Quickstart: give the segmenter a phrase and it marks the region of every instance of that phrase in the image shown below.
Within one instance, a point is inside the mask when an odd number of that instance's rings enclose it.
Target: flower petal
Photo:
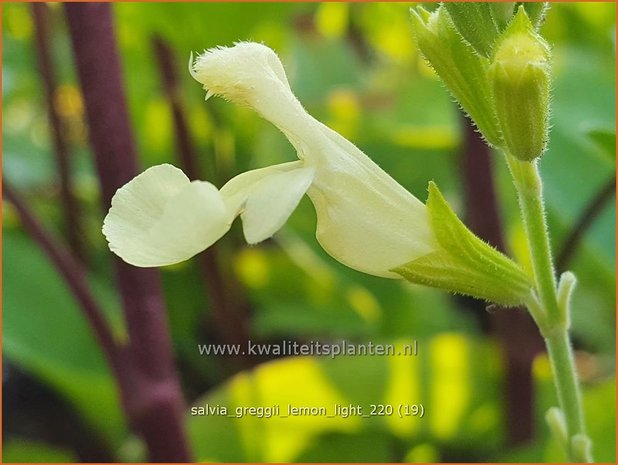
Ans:
[[[169,202],[161,218],[150,231],[147,237],[153,245],[160,244],[158,262],[146,266],[161,266],[186,260],[209,247],[229,230],[233,218],[227,210],[220,193],[214,185],[203,181],[193,181]],[[149,259],[154,262],[152,254]]]
[[[209,183],[197,181],[191,183],[182,171],[170,165],[160,165],[148,169],[117,191],[112,200],[112,206],[104,222],[103,231],[109,243],[110,249],[125,261],[136,266],[145,267],[163,266],[184,261],[211,245],[229,229],[231,218],[220,194],[216,188]]]
[[[196,59],[193,76],[210,91],[238,104],[250,106],[263,117],[274,124],[284,133],[296,150],[305,168],[316,168],[308,193],[315,206],[318,218],[317,238],[326,251],[336,259],[353,268],[374,275],[395,278],[402,278],[389,270],[436,250],[438,245],[431,227],[426,207],[385,172],[353,144],[309,115],[291,91],[280,61],[274,52],[261,44],[242,43],[230,48],[211,49]],[[236,212],[244,206],[247,210],[241,213],[247,240],[251,242],[262,240],[276,231],[289,215],[301,197],[299,180],[288,179],[260,181],[259,188],[265,191],[258,195],[258,184],[250,188],[255,179],[264,175],[264,171],[260,173],[241,175],[236,182],[244,185],[233,195],[224,195],[229,208]]]
[[[307,133],[307,127],[315,124],[292,92],[283,65],[273,50],[262,44],[251,42],[240,42],[231,47],[218,47],[209,49],[195,59],[192,66],[191,74],[208,92],[207,96],[218,95],[237,104],[251,107],[264,118],[278,126],[281,130],[293,137]]]
[[[220,190],[222,196],[230,213],[236,217],[244,207],[252,188],[259,182],[266,177],[304,167],[302,161],[293,161],[244,172],[236,176],[227,182]]]
[[[134,234],[139,231],[152,226],[158,219],[162,213],[169,199],[176,195],[181,190],[191,182],[181,170],[169,164],[163,164],[149,168],[118,190],[112,198],[111,208],[103,226],[104,233],[108,227],[108,221],[114,221],[114,227],[127,234]]]
[[[249,104],[260,96],[260,91],[271,91],[273,86],[282,86],[290,90],[289,82],[282,64],[273,50],[263,44],[252,42],[238,42],[232,47],[213,47],[193,60],[191,55],[189,70],[192,77],[203,84],[204,88],[212,92],[236,103]]]
[[[316,237],[324,249],[332,256],[349,267],[372,275],[400,279],[399,275],[389,271],[405,262],[409,258],[413,260],[438,248],[425,205],[400,185],[349,141],[325,126],[321,126],[324,136],[322,156],[328,156],[328,160],[318,166],[313,185],[308,192],[316,210],[318,219]]]
[[[272,175],[261,180],[253,187],[247,200],[241,216],[245,238],[249,244],[255,244],[269,238],[282,227],[296,207],[311,184],[315,173],[315,168],[300,168],[293,170]]]

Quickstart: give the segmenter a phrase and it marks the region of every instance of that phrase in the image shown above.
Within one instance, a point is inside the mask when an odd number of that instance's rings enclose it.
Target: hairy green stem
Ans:
[[[508,155],[506,157],[516,187],[530,251],[531,261],[533,269],[539,308],[530,308],[535,314],[535,319],[544,338],[552,368],[559,403],[566,425],[567,441],[564,445],[570,460],[589,461],[591,457],[584,457],[576,451],[574,438],[586,438],[583,412],[581,404],[581,397],[568,330],[568,302],[559,303],[556,287],[556,281],[546,221],[541,180],[536,162],[522,162]]]
[[[546,223],[542,194],[542,184],[535,161],[529,162],[520,161],[507,155],[507,159],[518,194],[520,206],[528,240],[535,280],[540,301],[546,313],[547,319],[554,324],[560,323],[566,326],[566,317],[557,304],[556,284],[553,263]]]
[[[574,367],[574,363],[572,350],[567,330],[561,330],[547,336],[545,340],[554,375],[554,380],[556,387],[560,405],[566,421],[568,438],[572,438],[577,434],[585,434],[585,430],[581,399],[576,373]],[[569,452],[572,458],[574,458],[571,444],[567,444]]]

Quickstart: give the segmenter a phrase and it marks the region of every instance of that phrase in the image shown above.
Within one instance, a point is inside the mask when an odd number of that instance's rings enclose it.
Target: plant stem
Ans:
[[[573,439],[577,434],[586,437],[580,391],[568,331],[568,305],[561,306],[558,302],[552,256],[546,222],[541,180],[538,170],[537,162],[522,162],[506,154],[506,158],[513,177],[518,196],[530,251],[536,286],[544,318],[540,321],[539,328],[545,340],[554,377],[554,381],[560,406],[566,422],[567,436],[566,448],[570,461],[578,458],[573,447]]]
[[[611,198],[615,195],[616,189],[616,177],[614,174],[601,188],[595,195],[584,209],[579,218],[565,240],[560,253],[557,254],[556,267],[558,272],[567,270],[571,259],[578,250],[583,238],[588,230],[601,213]]]
[[[113,373],[117,378],[121,372],[121,360],[118,346],[115,340],[111,329],[98,302],[93,295],[85,278],[86,274],[82,265],[61,242],[56,240],[43,226],[29,206],[4,178],[2,184],[2,192],[6,199],[13,205],[17,212],[24,228],[39,245],[50,261],[62,277],[74,296],[90,326]]]
[[[191,462],[184,424],[184,400],[172,353],[172,346],[159,274],[155,269],[137,269],[116,258],[114,262],[130,342],[126,354],[130,361],[130,371],[120,379],[124,407],[132,425],[146,442],[151,462]],[[124,95],[120,60],[113,29],[112,8],[109,3],[72,3],[64,5],[85,106],[90,138],[100,183],[104,210],[108,209],[115,191],[138,173],[137,155]]]
[[[500,343],[505,371],[504,377],[505,393],[504,401],[507,441],[510,446],[520,445],[529,441],[534,437],[534,390],[532,374],[532,364],[537,354],[543,351],[543,342],[535,328],[535,323],[525,312],[514,309],[490,313],[486,311],[486,303],[477,299],[465,298],[469,305],[474,305],[482,322],[489,327]],[[467,117],[460,112],[460,120],[464,130],[463,149],[461,155],[461,177],[466,208],[466,223],[474,233],[502,252],[506,253],[500,212],[496,192],[492,166],[493,158],[489,147]]]
[[[220,257],[219,250],[215,244],[200,254],[197,258],[202,271],[210,302],[210,308],[217,331],[221,336],[223,342],[229,344],[245,344],[248,338],[246,316],[248,306],[242,292],[233,290],[240,287],[239,283],[229,282],[234,276],[224,276],[220,266]],[[191,180],[199,179],[199,164],[197,158],[195,146],[191,137],[189,128],[181,100],[181,85],[176,71],[175,58],[172,47],[162,38],[158,36],[153,39],[153,44],[165,93],[171,107],[176,139],[177,151],[182,168]]]
[[[196,150],[191,137],[188,121],[183,110],[181,99],[181,84],[177,74],[177,67],[173,50],[169,44],[160,36],[155,36],[152,40],[153,45],[163,88],[171,109],[178,155],[183,168],[190,180],[195,180],[200,179],[199,172],[199,167]],[[186,65],[180,69],[186,71]]]
[[[585,429],[579,388],[575,370],[572,349],[567,330],[562,330],[548,335],[545,339],[551,364],[560,404],[564,414],[567,424],[568,437],[572,438],[576,434],[585,434]]]
[[[561,315],[561,311],[557,303],[556,284],[554,273],[553,262],[546,223],[545,212],[542,195],[542,183],[535,162],[523,162],[507,155],[507,159],[516,187],[529,245],[535,280],[541,303],[544,308],[549,321],[566,323],[565,315]]]
[[[32,3],[32,9],[33,21],[35,25],[35,42],[38,62],[46,103],[59,179],[60,193],[60,198],[63,209],[65,228],[69,246],[76,257],[85,263],[86,257],[81,231],[79,208],[79,203],[75,195],[73,183],[71,177],[71,167],[70,152],[62,126],[62,121],[54,103],[57,86],[56,75],[51,50],[51,35],[48,6],[44,3]]]

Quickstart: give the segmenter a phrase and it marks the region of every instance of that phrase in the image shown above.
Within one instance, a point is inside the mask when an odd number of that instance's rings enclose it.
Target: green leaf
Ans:
[[[345,463],[351,463],[358,462],[360,457],[363,462],[370,463],[385,461],[392,462],[396,461],[396,452],[392,448],[393,437],[382,431],[367,431],[367,432],[351,435],[343,433],[328,433],[320,436],[297,458],[297,462],[310,463],[317,463],[324,462],[325,455],[328,455],[328,460],[332,462]]]
[[[4,228],[3,269],[4,273],[3,310],[3,348],[5,356],[14,363],[53,387],[82,414],[85,420],[94,427],[111,443],[116,443],[124,437],[126,426],[121,413],[115,384],[91,331],[70,293],[53,268],[33,242],[17,232]]]
[[[501,32],[507,27],[513,16],[514,12],[514,2],[487,2],[490,6],[492,15],[496,24]]]
[[[442,195],[433,181],[429,186],[429,195],[427,203],[432,227],[441,249],[437,251],[405,264],[393,270],[409,281],[476,297],[507,306],[516,306],[526,301],[532,289],[531,279],[513,261],[477,237],[459,220]]]
[[[73,463],[77,461],[77,457],[72,452],[42,443],[24,439],[11,438],[4,441],[2,453],[2,463]]]
[[[486,2],[468,2],[464,3],[456,2],[445,2],[444,5],[459,33],[474,47],[476,51],[489,58],[492,48],[499,35],[498,26],[492,14],[491,5]]]
[[[591,130],[587,132],[588,137],[596,144],[609,159],[615,162],[616,158],[616,133],[615,129],[600,128],[596,128]]]
[[[466,113],[470,116],[490,145],[501,146],[501,136],[491,100],[491,95],[487,77],[488,59],[477,54],[473,47],[462,39],[445,9],[441,7],[431,14],[419,7],[411,10],[415,36],[422,53]]]

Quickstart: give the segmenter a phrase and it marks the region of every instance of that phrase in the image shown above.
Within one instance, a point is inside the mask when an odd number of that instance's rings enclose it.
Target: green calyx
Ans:
[[[507,257],[477,237],[459,220],[442,195],[433,181],[429,186],[429,195],[427,203],[431,225],[441,249],[395,268],[391,271],[399,274],[409,281],[479,298],[507,307],[519,305],[527,301],[533,286],[532,281],[520,267]]]
[[[502,138],[491,100],[491,92],[487,78],[487,71],[489,62],[487,58],[478,54],[472,45],[463,39],[457,30],[444,6],[440,6],[435,12],[430,13],[420,7],[411,10],[415,36],[421,51],[428,62],[444,83],[465,112],[469,115],[489,144],[495,146],[500,146]]]
[[[470,117],[490,145],[502,149],[519,160],[530,161],[540,156],[545,151],[548,139],[551,75],[549,46],[537,32],[544,18],[547,7],[547,3],[527,4],[517,4],[513,16],[513,4],[505,6],[478,2],[465,3],[444,3],[431,14],[419,6],[411,10],[415,36],[422,53],[463,109]]]
[[[489,78],[497,117],[500,124],[506,150],[513,156],[522,161],[530,161],[542,155],[546,147],[549,133],[550,73],[550,51],[548,45],[536,32],[522,5],[494,49],[494,55],[489,70]]]
[[[546,14],[549,7],[549,2],[541,2],[529,1],[527,2],[517,2],[516,6],[517,10],[521,5],[525,9],[527,16],[537,32],[539,30],[545,19]]]
[[[457,29],[466,41],[474,47],[476,51],[485,56],[489,57],[491,53],[492,47],[499,36],[499,28],[493,16],[491,4],[486,2],[468,2],[464,3],[456,2],[448,2],[443,4]]]
[[[501,32],[507,27],[512,18],[514,12],[515,2],[488,2],[488,4],[491,9],[493,19]]]

